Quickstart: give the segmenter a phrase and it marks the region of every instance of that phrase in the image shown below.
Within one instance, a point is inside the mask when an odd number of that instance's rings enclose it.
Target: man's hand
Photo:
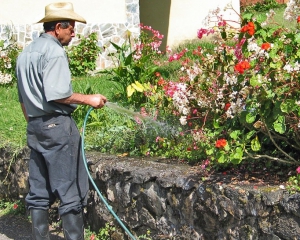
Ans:
[[[100,94],[95,94],[91,95],[87,95],[90,96],[90,102],[91,103],[87,104],[96,109],[98,108],[102,108],[105,104],[107,101],[106,97]]]
[[[87,94],[73,93],[70,97],[56,100],[55,101],[60,103],[67,104],[75,104],[88,105],[96,109],[101,108],[104,106],[107,101],[107,98],[104,96],[100,94]]]

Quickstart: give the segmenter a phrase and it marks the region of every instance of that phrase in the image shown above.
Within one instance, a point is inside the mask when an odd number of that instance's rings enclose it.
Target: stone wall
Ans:
[[[108,156],[96,153],[88,153],[87,160],[92,163],[91,172],[96,184],[114,211],[135,236],[144,235],[149,229],[151,233],[151,239],[222,240],[233,239],[248,240],[298,240],[300,235],[300,193],[292,195],[276,186],[262,186],[258,188],[251,185],[234,184],[230,182],[230,177],[216,174],[203,183],[200,169],[174,163],[159,159],[148,161],[144,159],[124,158],[113,156]],[[24,149],[22,153],[15,157],[14,162],[10,160],[12,155],[5,150],[0,150],[0,197],[7,196],[17,198],[23,198],[28,191],[27,178],[28,150]],[[86,216],[87,224],[95,231],[103,227],[106,222],[113,222],[118,229],[114,234],[113,239],[128,239],[124,233],[91,186]]]
[[[110,53],[116,51],[113,47],[109,42],[111,41],[121,46],[126,40],[128,36],[128,31],[130,31],[133,38],[137,37],[140,31],[139,28],[140,21],[139,16],[139,0],[126,0],[126,21],[123,23],[104,23],[100,24],[94,23],[83,24],[81,23],[76,23],[75,30],[75,35],[79,34],[84,36],[88,36],[92,32],[97,32],[98,36],[98,45],[101,47],[105,46],[97,61],[97,68],[100,69],[111,67],[112,63],[107,56]],[[21,48],[27,45],[36,38],[43,32],[43,24],[16,24],[16,25],[12,23],[8,24],[0,24],[0,40],[5,40],[8,45],[8,39],[12,39],[16,40]],[[78,37],[76,37],[72,40],[71,44],[75,44],[78,43]]]

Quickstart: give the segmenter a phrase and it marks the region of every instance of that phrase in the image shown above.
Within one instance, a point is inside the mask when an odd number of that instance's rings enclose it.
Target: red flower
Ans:
[[[90,237],[90,240],[94,240],[95,239],[95,235],[93,233]]]
[[[226,103],[224,109],[226,111],[230,108],[231,104],[230,103]]]
[[[249,22],[248,24],[242,27],[240,31],[242,32],[246,32],[250,35],[252,35],[250,36],[254,35],[255,31],[255,26],[253,22]]]
[[[227,140],[225,139],[218,139],[215,144],[216,147],[218,148],[222,148],[226,146],[227,144]]]
[[[297,23],[300,23],[300,16],[298,16],[297,19]]]
[[[270,49],[271,45],[270,43],[263,43],[261,47],[263,50],[266,50]]]
[[[18,204],[15,203],[13,206],[13,209],[17,209],[18,208]]]
[[[163,84],[164,86],[165,82],[163,78],[161,77],[158,81],[158,85],[162,86]]]
[[[250,67],[250,66],[249,62],[245,61],[243,61],[239,63],[235,66],[235,71],[240,72],[238,73],[243,74],[245,70],[249,69]]]

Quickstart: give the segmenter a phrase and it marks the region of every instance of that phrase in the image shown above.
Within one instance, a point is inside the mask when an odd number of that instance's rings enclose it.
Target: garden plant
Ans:
[[[245,8],[237,24],[223,18],[219,9],[212,11],[208,19],[210,23],[215,22],[214,27],[202,28],[194,34],[200,39],[180,45],[174,51],[167,47],[166,51],[161,51],[159,47],[164,36],[149,26],[141,25],[141,33],[139,39],[133,39],[130,33],[126,42],[121,46],[111,42],[115,50],[109,55],[115,64],[113,68],[100,71],[97,76],[89,77],[88,73],[95,70],[95,57],[100,51],[95,33],[83,39],[79,45],[69,48],[70,66],[74,79],[73,86],[75,90],[87,93],[99,92],[107,96],[110,101],[132,111],[133,117],[107,108],[91,112],[86,135],[86,149],[95,150],[105,153],[173,158],[201,165],[203,171],[227,166],[234,167],[245,163],[262,164],[266,167],[272,167],[274,163],[281,167],[292,166],[293,170],[286,187],[292,192],[300,191],[300,161],[298,155],[300,148],[300,80],[299,76],[300,60],[300,31],[299,0],[290,0],[284,11],[284,16],[290,23],[289,28],[275,20],[277,16],[272,8],[268,8],[266,14],[257,13],[253,7]],[[15,112],[19,108],[15,86],[16,80],[13,73],[14,66],[19,50],[16,44],[6,45],[0,41],[1,58],[0,63],[1,105],[6,116],[10,116],[12,107]],[[6,122],[2,124],[4,131],[0,136],[3,140],[18,128],[20,132],[13,139],[25,145],[25,121],[19,114],[14,120],[19,121],[12,127]],[[73,114],[80,128],[87,108],[81,105]],[[145,118],[134,118],[136,111]],[[226,9],[234,11],[229,4]],[[274,5],[274,1],[269,1],[269,6]],[[10,107],[3,107],[9,101]]]
[[[178,129],[178,136],[167,138],[157,135],[156,144],[150,143],[143,145],[143,153],[147,155],[161,155],[203,162],[203,166],[223,164],[239,164],[245,161],[261,160],[267,164],[274,161],[286,164],[300,165],[297,152],[300,148],[299,129],[300,125],[299,80],[299,62],[300,54],[299,45],[300,41],[298,7],[299,3],[291,0],[285,10],[285,17],[296,24],[295,29],[282,26],[274,21],[275,12],[271,9],[264,18],[256,18],[252,11],[247,10],[242,14],[240,23],[241,27],[234,27],[234,23],[222,18],[219,9],[210,13],[209,20],[217,22],[214,27],[207,29],[199,29],[198,38],[202,38],[206,35],[210,35],[215,47],[211,49],[207,49],[200,46],[194,49],[183,48],[178,52],[169,54],[168,62],[178,61],[181,67],[177,70],[177,79],[169,79],[165,73],[164,62],[157,63],[154,59],[149,58],[153,64],[159,67],[154,75],[158,78],[153,83],[153,78],[148,78],[147,82],[135,82],[136,86],[129,82],[127,86],[127,96],[129,100],[136,95],[146,96],[145,102],[139,102],[145,114],[166,119],[166,115],[172,115],[180,121],[181,125]],[[142,53],[144,48],[136,44],[138,50]],[[152,51],[160,54],[156,47],[152,47]]]

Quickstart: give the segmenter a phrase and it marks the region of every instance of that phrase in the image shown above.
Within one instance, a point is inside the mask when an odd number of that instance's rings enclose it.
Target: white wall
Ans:
[[[197,38],[197,30],[201,28],[205,28],[203,21],[206,17],[210,11],[217,9],[219,7],[222,11],[228,3],[231,3],[234,9],[239,13],[240,11],[240,0],[171,0],[171,5],[169,21],[169,26],[168,37],[167,41],[169,46],[177,45],[179,43],[183,40]],[[224,12],[223,11],[224,19],[229,19],[239,21],[239,16],[232,11],[226,10],[228,11]]]
[[[61,0],[66,1],[73,3],[74,11],[86,19],[88,23],[123,23],[126,21],[125,0]],[[45,6],[53,2],[60,2],[59,0],[55,1],[56,0],[0,0],[0,23],[5,24],[31,24],[35,23],[44,17],[45,11]]]

